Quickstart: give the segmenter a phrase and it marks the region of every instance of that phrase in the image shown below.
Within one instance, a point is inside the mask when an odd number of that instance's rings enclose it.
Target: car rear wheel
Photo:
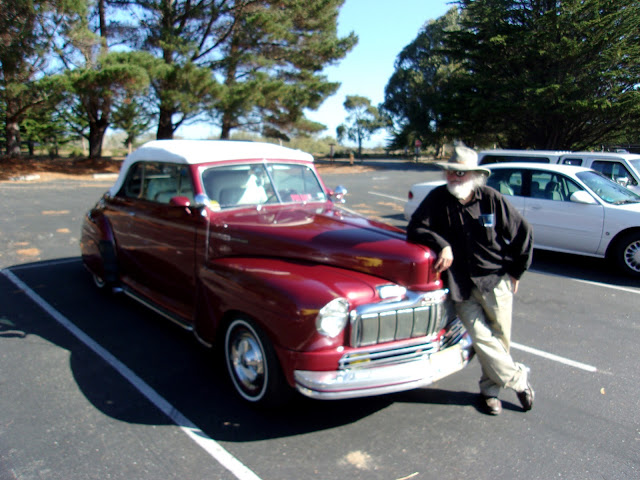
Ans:
[[[241,318],[237,318],[231,322],[226,332],[224,346],[225,362],[234,387],[238,394],[247,401],[258,405],[271,407],[281,405],[287,398],[291,388],[286,383],[274,350],[268,338],[255,323]]]
[[[626,273],[635,276],[640,276],[640,232],[632,232],[620,238],[617,242],[614,254],[616,262],[621,269]]]
[[[95,273],[92,273],[92,278],[95,285],[98,289],[103,289],[106,287],[107,283],[104,279],[104,278],[99,275]]]

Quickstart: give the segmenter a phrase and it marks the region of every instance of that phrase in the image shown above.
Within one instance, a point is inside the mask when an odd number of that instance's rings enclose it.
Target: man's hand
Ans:
[[[451,247],[448,246],[443,248],[439,254],[435,264],[434,263],[434,268],[436,272],[440,273],[448,269],[451,265],[453,261],[453,255]]]
[[[510,278],[512,285],[512,293],[515,295],[517,293],[519,284],[519,280],[515,279],[514,277],[510,276]]]

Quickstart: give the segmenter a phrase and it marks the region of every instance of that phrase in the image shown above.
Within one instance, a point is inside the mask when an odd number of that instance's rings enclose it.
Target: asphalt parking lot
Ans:
[[[503,393],[504,413],[497,418],[482,414],[475,402],[480,368],[476,360],[466,369],[425,389],[374,398],[332,402],[299,399],[285,411],[264,412],[250,408],[236,399],[215,354],[202,348],[189,334],[125,298],[106,296],[95,290],[78,257],[78,238],[83,214],[109,186],[109,181],[62,180],[37,183],[0,183],[0,328],[0,480],[29,479],[332,479],[515,479],[623,479],[640,478],[640,373],[636,340],[640,327],[640,282],[619,275],[600,260],[536,252],[532,271],[524,276],[516,301],[514,319],[514,357],[530,366],[537,399],[532,411],[523,413],[513,392]],[[382,168],[325,168],[319,169],[329,187],[342,183],[349,189],[348,208],[403,227],[402,207],[408,187],[416,181],[432,179],[437,173],[422,164],[387,164]]]

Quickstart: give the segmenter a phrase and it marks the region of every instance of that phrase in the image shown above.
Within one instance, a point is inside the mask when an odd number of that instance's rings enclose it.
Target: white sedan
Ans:
[[[486,183],[505,195],[533,227],[535,248],[604,258],[608,258],[626,273],[640,277],[640,195],[636,194],[590,169],[565,165],[522,163],[506,163],[485,166],[493,172]],[[421,202],[432,189],[446,182],[441,181],[414,184],[410,189],[404,211],[407,221]]]

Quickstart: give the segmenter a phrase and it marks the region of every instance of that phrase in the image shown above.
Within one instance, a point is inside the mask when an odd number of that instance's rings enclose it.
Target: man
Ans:
[[[509,352],[511,331],[513,295],[517,292],[520,278],[531,264],[533,242],[532,229],[516,209],[512,207],[500,193],[484,184],[491,172],[479,166],[476,152],[466,147],[457,147],[449,162],[438,165],[445,170],[447,184],[432,190],[413,214],[407,230],[408,241],[429,246],[437,255],[434,269],[441,273],[459,317],[470,334],[482,369],[480,384],[482,406],[488,414],[499,415],[503,408],[498,397],[501,387],[515,390],[525,412],[531,410],[534,399],[534,391],[529,382],[529,369],[522,364],[514,362]]]

